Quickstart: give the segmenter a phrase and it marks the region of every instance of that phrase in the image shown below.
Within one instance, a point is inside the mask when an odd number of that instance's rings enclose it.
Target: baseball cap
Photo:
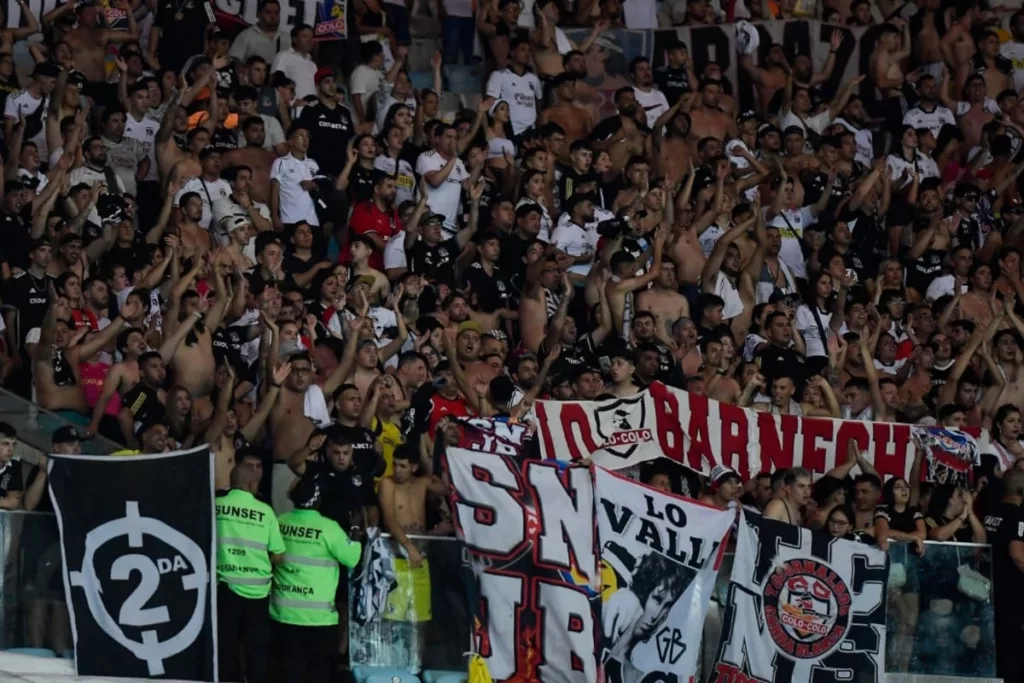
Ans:
[[[315,85],[319,85],[323,79],[328,77],[333,78],[335,77],[335,70],[331,67],[325,66],[318,68],[314,75],[314,81]]]
[[[444,215],[437,213],[433,213],[425,216],[421,221],[422,224],[437,223],[443,224],[445,217]]]
[[[229,234],[237,229],[246,228],[251,225],[251,221],[247,216],[239,215],[233,215],[224,218],[221,222],[221,225],[225,232]]]
[[[458,329],[457,336],[468,330],[474,331],[479,334],[483,334],[485,330],[484,330],[483,326],[476,322],[467,320],[459,324]]]
[[[737,124],[741,124],[749,120],[757,120],[757,113],[753,110],[744,110],[737,115]]]
[[[742,478],[737,472],[723,465],[716,465],[712,470],[710,476],[710,485],[712,489],[716,489],[729,478],[733,478],[738,482],[742,483]]]
[[[55,430],[52,435],[52,444],[54,445],[77,442],[85,440],[83,436],[74,425],[64,425]]]

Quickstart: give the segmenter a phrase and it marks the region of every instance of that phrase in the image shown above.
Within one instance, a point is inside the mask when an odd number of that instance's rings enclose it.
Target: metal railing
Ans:
[[[888,603],[886,671],[892,673],[956,676],[962,678],[991,678],[995,676],[994,626],[992,595],[982,596],[975,586],[962,585],[959,566],[966,565],[988,580],[991,575],[991,548],[987,545],[927,542],[923,557],[907,552],[907,545],[891,544],[892,567]],[[471,637],[476,590],[473,571],[462,543],[453,538],[417,537],[416,542],[427,561],[430,584],[427,596],[414,582],[400,576],[381,618],[362,624],[350,602],[349,652],[353,666],[401,668],[412,670],[464,670]],[[702,664],[707,672],[718,646],[733,557],[729,554],[720,569],[704,630]],[[355,586],[350,583],[349,596],[354,594]],[[422,608],[414,615],[412,607]]]
[[[988,545],[928,543],[923,557],[908,553],[906,547],[893,544],[888,605],[886,672],[983,678],[995,676],[994,626],[992,596],[978,591],[992,584],[976,580],[972,586],[963,581],[960,566],[970,567],[986,580],[991,576],[991,551]],[[367,621],[361,620],[355,600],[349,600],[349,650],[352,666],[393,667],[414,670],[464,670],[473,628],[472,606],[476,604],[476,583],[463,544],[454,538],[422,537],[415,539],[427,561],[427,571],[412,575],[398,567],[397,585],[380,614]],[[53,514],[3,511],[0,515],[0,544],[4,570],[0,575],[0,648],[37,647],[53,649],[59,656],[72,647],[65,598],[58,529]],[[719,574],[705,627],[703,660],[706,668],[719,640],[732,558],[727,556]],[[349,596],[355,595],[355,586],[349,585]]]

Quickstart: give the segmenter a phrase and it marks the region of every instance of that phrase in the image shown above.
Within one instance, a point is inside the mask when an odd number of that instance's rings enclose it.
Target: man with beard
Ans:
[[[227,196],[213,199],[211,224],[223,233],[222,222],[227,218],[236,217],[247,219],[258,234],[272,229],[269,206],[252,198],[252,184],[253,172],[249,166],[237,165],[224,169],[223,178],[230,185],[230,192]],[[228,236],[222,234],[222,241]],[[248,255],[254,260],[255,254]]]
[[[317,101],[303,108],[296,122],[310,132],[309,155],[317,163],[322,173],[338,177],[344,167],[347,159],[344,153],[355,134],[355,127],[350,110],[337,102],[337,88],[333,70],[328,67],[319,68],[314,77]]]
[[[631,156],[642,156],[649,159],[653,157],[651,150],[650,131],[640,113],[633,89],[629,87],[622,87],[615,92],[614,97],[617,113],[601,121],[590,134],[590,142],[595,152],[607,151],[612,159],[612,170],[621,171]]]
[[[659,331],[657,322],[654,315],[648,311],[638,310],[633,319],[631,334],[633,344],[638,348],[638,368],[643,360],[639,352],[641,346],[655,350],[657,354],[657,365],[654,378],[666,384],[681,388],[684,380],[674,360],[672,351],[665,342],[671,342],[667,332]]]
[[[867,127],[867,119],[863,101],[857,96],[851,96],[842,111],[842,115],[833,122],[846,130],[847,134],[838,134],[840,144],[839,151],[841,165],[844,169],[844,174],[851,181],[863,174],[863,168],[871,168],[874,159],[873,134]],[[850,169],[847,173],[845,167]]]
[[[655,85],[650,61],[643,57],[638,57],[631,60],[629,71],[634,83],[633,91],[635,99],[644,112],[648,127],[653,127],[655,122],[670,106],[666,97]]]
[[[146,148],[137,139],[125,136],[125,127],[126,115],[124,111],[114,108],[104,109],[102,116],[103,128],[102,139],[107,148],[107,155],[125,191],[133,196],[137,196],[137,183],[140,178],[145,178],[149,171],[150,160]],[[146,90],[148,98],[148,87],[140,86]]]
[[[594,220],[594,203],[592,195],[576,193],[566,202],[565,213],[569,220],[559,220],[558,224],[551,236],[551,241],[560,257],[571,263],[568,272],[578,279],[584,278],[589,272],[596,256],[599,236],[595,228],[588,229],[588,225]]]
[[[974,253],[969,245],[959,245],[953,249],[949,256],[950,272],[934,278],[928,286],[925,297],[926,302],[933,302],[943,297],[955,295],[959,283],[960,294],[966,293],[967,287],[968,273],[971,271],[974,259]]]
[[[374,249],[368,263],[375,270],[383,272],[384,268],[383,253],[388,242],[404,230],[397,208],[394,204],[397,191],[394,177],[375,168],[371,173],[372,183],[372,195],[370,199],[357,203],[353,209],[349,222],[352,233],[367,238],[373,243]]]
[[[199,160],[202,171],[201,175],[187,180],[179,190],[177,194],[179,198],[188,193],[196,193],[202,201],[202,215],[198,222],[204,230],[211,231],[212,207],[215,200],[227,198],[231,193],[232,189],[227,181],[220,177],[222,162],[221,154],[215,147],[205,147],[199,154]]]
[[[288,31],[280,30],[280,19],[281,7],[278,0],[262,0],[258,5],[256,14],[257,22],[242,32],[234,39],[229,52],[230,57],[238,62],[245,62],[252,56],[259,56],[268,64],[272,63],[278,52],[290,47],[290,37]]]
[[[948,108],[940,104],[939,91],[939,85],[934,77],[926,74],[921,77],[917,84],[917,94],[920,99],[917,106],[907,111],[903,119],[903,125],[909,125],[916,129],[924,127],[929,129],[936,137],[943,125],[956,125],[954,113]]]
[[[730,137],[735,137],[736,129],[733,120],[721,110],[721,98],[723,91],[722,81],[716,79],[704,78],[699,85],[699,102],[695,103],[689,113],[691,118],[690,137],[691,142],[699,141],[709,137],[721,142]]]
[[[82,146],[84,164],[69,172],[68,177],[69,188],[82,184],[92,187],[98,183],[103,183],[103,194],[110,194],[121,195],[125,193],[125,187],[115,169],[108,165],[108,159],[107,146],[101,137],[95,136],[86,139]],[[87,221],[97,224],[101,223],[100,214],[94,205]]]

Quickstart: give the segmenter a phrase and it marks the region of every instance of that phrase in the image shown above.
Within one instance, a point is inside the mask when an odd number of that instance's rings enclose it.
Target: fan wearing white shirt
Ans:
[[[310,138],[309,130],[300,124],[293,124],[288,137],[292,152],[275,160],[271,167],[271,186],[270,209],[275,230],[282,231],[285,224],[304,221],[313,226],[320,226],[313,197],[310,193],[317,191],[317,186],[313,178],[319,171],[319,165],[307,155]]]
[[[569,273],[582,277],[588,274],[595,258],[599,236],[595,228],[588,229],[586,226],[594,221],[595,208],[592,196],[588,194],[575,194],[567,201],[565,210],[570,220],[564,221],[560,220],[550,239],[556,250],[572,259],[572,264],[569,268]]]
[[[306,24],[297,24],[290,32],[292,47],[277,54],[270,69],[271,74],[282,70],[287,77],[295,82],[295,92],[296,100],[302,100],[317,94],[314,76],[317,70],[317,65],[311,54],[314,43],[314,28]]]
[[[633,92],[638,105],[644,110],[648,127],[653,128],[655,123],[661,115],[670,108],[666,96],[654,85],[653,72],[649,60],[644,57],[636,57],[630,63],[630,74],[634,83]]]
[[[434,149],[419,155],[416,165],[416,173],[425,179],[427,187],[427,204],[431,212],[444,216],[445,238],[451,237],[457,230],[457,218],[463,189],[468,189],[469,174],[464,164],[457,154],[458,135],[456,129],[447,124],[441,123],[434,127]]]
[[[822,191],[821,197],[815,205],[802,207],[794,207],[795,197],[794,180],[787,176],[784,188],[779,188],[773,205],[766,210],[766,218],[770,225],[778,228],[783,242],[778,256],[785,264],[795,278],[806,278],[806,265],[802,250],[801,243],[806,228],[817,223],[818,216],[825,208],[831,197],[831,184]],[[787,205],[792,208],[783,208]]]
[[[199,152],[199,159],[202,170],[202,175],[188,180],[177,193],[175,199],[179,200],[183,195],[191,192],[199,195],[203,203],[202,216],[199,223],[205,230],[210,228],[212,217],[212,209],[215,201],[228,197],[231,193],[231,185],[220,177],[221,165],[221,156],[219,150],[212,147],[207,147]]]
[[[799,85],[793,89],[791,106],[782,119],[781,126],[782,130],[795,126],[804,130],[805,136],[805,151],[810,154],[815,154],[814,139],[823,134],[825,130],[843,110],[853,94],[853,89],[864,79],[863,75],[855,78],[843,86],[827,110],[814,116],[810,116],[812,101],[810,89]]]
[[[910,110],[904,115],[903,124],[916,128],[926,127],[937,137],[943,125],[956,125],[956,120],[953,112],[947,107],[940,104],[939,95],[939,86],[935,78],[929,75],[922,75],[918,81],[917,90],[920,100],[917,106]]]
[[[532,61],[532,49],[527,38],[520,38],[512,41],[510,49],[508,67],[491,74],[486,87],[486,96],[507,101],[510,108],[510,120],[514,134],[518,135],[536,124],[538,109],[542,102],[542,91],[539,78],[528,68]]]

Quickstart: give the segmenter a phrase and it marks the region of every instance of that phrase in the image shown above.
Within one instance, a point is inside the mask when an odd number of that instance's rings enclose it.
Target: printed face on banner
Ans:
[[[596,431],[601,440],[601,448],[609,454],[625,459],[632,457],[641,443],[648,443],[654,440],[652,425],[648,421],[645,397],[642,393],[634,396],[600,403],[595,412]]]
[[[715,509],[644,486],[600,468],[595,468],[595,491],[602,572],[602,659],[607,683],[629,683],[642,680],[667,680],[688,681],[695,674],[703,625],[727,536],[736,514],[732,511]]]
[[[741,520],[718,653],[708,683],[819,681],[851,680],[880,681],[884,678],[886,587],[888,576],[885,553],[876,547],[845,540],[744,512]]]
[[[592,683],[597,675],[595,615],[600,613],[594,533],[593,485],[589,469],[555,461],[521,461],[497,454],[452,448],[447,453],[448,470],[454,492],[452,498],[455,521],[476,569],[481,598],[476,613],[476,640],[494,681],[562,680],[571,683]]]

